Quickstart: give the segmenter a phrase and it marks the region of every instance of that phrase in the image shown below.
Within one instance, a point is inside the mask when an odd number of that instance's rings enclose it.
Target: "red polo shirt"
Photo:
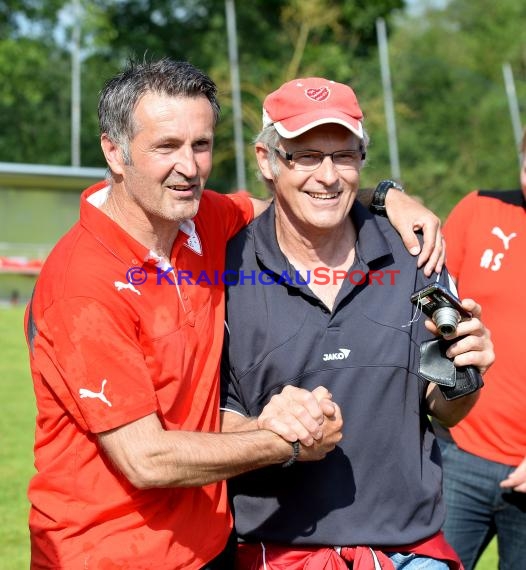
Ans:
[[[524,359],[524,337],[522,330],[526,306],[524,287],[526,272],[524,263],[526,248],[526,212],[523,194],[520,190],[512,191],[484,191],[472,192],[462,199],[448,217],[444,229],[447,245],[448,270],[457,279],[459,293],[462,298],[471,297],[482,305],[482,318],[490,330],[496,353],[495,362],[484,377],[485,385],[475,406],[464,419],[451,429],[452,436],[461,449],[489,460],[513,466],[519,465],[526,457],[526,430],[524,421],[526,410]]]
[[[32,569],[52,568],[112,570],[117,568],[152,569],[199,568],[222,550],[232,525],[223,482],[200,487],[141,490],[134,488],[111,464],[98,446],[96,434],[126,424],[156,411],[166,430],[219,431],[218,375],[224,323],[224,290],[222,278],[226,241],[251,220],[254,212],[246,193],[226,196],[205,190],[196,218],[181,227],[173,247],[171,258],[172,274],[157,266],[150,252],[94,206],[104,193],[104,181],[86,190],[81,199],[80,220],[58,243],[44,265],[26,316],[31,365],[38,410],[35,449],[36,474],[29,485]]]

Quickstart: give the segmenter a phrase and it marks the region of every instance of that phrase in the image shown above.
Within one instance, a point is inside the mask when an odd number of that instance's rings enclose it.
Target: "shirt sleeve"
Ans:
[[[220,224],[222,230],[226,241],[233,237],[236,233],[251,222],[254,218],[254,209],[248,192],[242,191],[230,194],[221,194],[215,191],[207,190],[203,196],[202,201],[207,201],[206,209],[210,206],[211,210],[215,212],[215,216],[214,226]]]
[[[45,311],[43,319],[37,324],[33,344],[32,365],[52,391],[53,395],[84,429],[97,433],[118,427],[157,411],[157,404],[153,384],[137,336],[138,326],[129,315],[110,309],[95,299],[76,297],[55,302]]]
[[[235,374],[230,365],[229,350],[229,337],[228,328],[225,323],[225,330],[223,350],[221,361],[220,375],[221,379],[220,404],[221,410],[239,413],[244,416],[248,416],[242,397],[238,382]]]
[[[228,199],[235,205],[236,211],[236,217],[233,230],[228,236],[228,240],[232,237],[241,229],[250,223],[254,218],[254,208],[248,192],[244,191],[241,191],[227,195]]]

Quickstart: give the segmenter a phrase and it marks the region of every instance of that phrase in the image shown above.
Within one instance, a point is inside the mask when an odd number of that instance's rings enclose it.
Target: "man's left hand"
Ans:
[[[418,267],[424,266],[424,274],[429,277],[433,272],[440,273],[444,265],[446,250],[445,241],[441,232],[441,220],[432,212],[416,199],[403,192],[392,189],[387,192],[385,202],[386,212],[389,220],[393,226],[399,233],[405,246],[412,255],[419,255],[417,262]],[[416,233],[420,229],[423,233],[423,244],[421,248]]]
[[[471,299],[462,299],[462,306],[472,314],[472,318],[460,322],[454,335],[445,337],[447,339],[452,339],[459,336],[457,341],[450,345],[447,350],[446,355],[453,360],[454,364],[458,367],[472,365],[477,367],[483,375],[493,363],[495,359],[494,347],[491,338],[491,334],[482,321],[482,310],[480,305]],[[438,330],[434,324],[430,319],[426,319],[425,325],[428,330],[438,335]]]

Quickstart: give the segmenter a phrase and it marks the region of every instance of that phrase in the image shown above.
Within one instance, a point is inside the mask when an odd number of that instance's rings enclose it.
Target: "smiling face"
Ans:
[[[358,191],[360,162],[358,160],[355,168],[339,170],[335,167],[330,157],[325,157],[319,167],[312,171],[299,171],[283,158],[278,157],[279,172],[277,176],[273,174],[269,160],[269,151],[264,144],[257,143],[256,148],[259,165],[264,177],[273,180],[275,192],[276,216],[286,225],[303,235],[309,235],[330,232],[344,224]],[[280,148],[286,152],[291,153],[302,150],[320,151],[326,153],[359,148],[360,144],[359,138],[343,126],[331,124],[317,127],[294,139],[281,139]]]
[[[196,216],[204,185],[211,171],[214,124],[214,113],[206,96],[188,97],[174,97],[150,92],[141,98],[134,111],[134,135],[129,144],[127,162],[115,146],[109,149],[111,157],[108,163],[118,183],[124,190],[126,207],[133,216],[147,218],[153,227],[169,222],[180,223]],[[113,144],[106,140],[108,148]]]

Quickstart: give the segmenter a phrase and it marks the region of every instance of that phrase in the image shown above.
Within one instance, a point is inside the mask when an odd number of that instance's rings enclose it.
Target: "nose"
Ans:
[[[325,155],[319,167],[315,171],[317,179],[321,181],[327,185],[334,183],[338,178],[338,173],[336,169],[331,156],[329,155]]]
[[[198,168],[194,150],[191,146],[182,146],[177,152],[174,158],[174,163],[173,170],[188,179],[196,177],[198,173]]]

